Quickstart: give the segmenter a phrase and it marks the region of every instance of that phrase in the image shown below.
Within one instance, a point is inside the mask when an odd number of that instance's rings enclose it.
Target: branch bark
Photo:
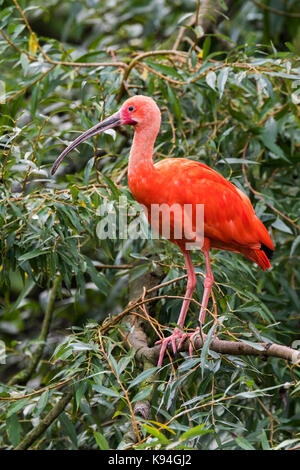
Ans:
[[[239,342],[220,340],[215,339],[210,344],[209,349],[218,353],[228,355],[235,355],[239,356],[246,355],[265,357],[275,357],[286,360],[295,364],[300,361],[300,351],[286,346],[273,343],[257,343],[257,348],[243,342]],[[162,346],[158,345],[151,347],[144,345],[144,347],[140,347],[137,351],[137,358],[141,359],[145,357],[156,365],[159,355],[161,347]],[[194,346],[196,351],[202,348],[203,342],[201,336],[195,340]],[[183,344],[180,351],[188,351],[189,347],[189,341],[188,338]],[[170,343],[167,348],[172,355],[172,348]],[[176,344],[179,345],[179,339]]]

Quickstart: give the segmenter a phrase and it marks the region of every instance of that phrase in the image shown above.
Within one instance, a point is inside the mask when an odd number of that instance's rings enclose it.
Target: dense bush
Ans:
[[[51,165],[65,146],[81,132],[117,110],[128,95],[143,94],[154,97],[162,111],[162,127],[156,143],[155,159],[186,157],[207,163],[247,193],[276,245],[270,273],[262,271],[240,255],[212,250],[219,339],[243,342],[261,351],[260,342],[294,346],[299,345],[299,250],[300,70],[299,66],[300,36],[298,0],[193,2],[189,0],[57,1],[0,1],[1,148],[0,263],[0,332],[7,358],[1,366],[0,403],[0,447],[52,449],[135,448],[262,449],[300,447],[299,369],[295,363],[272,357],[227,355],[208,350],[208,343],[190,359],[186,352],[166,360],[163,369],[155,368],[156,358],[136,353],[135,334],[149,347],[176,322],[186,285],[181,252],[166,240],[99,239],[98,226],[106,215],[99,209],[105,200],[112,213],[120,196],[127,196],[130,209],[137,210],[127,184],[126,171],[133,130],[125,127],[86,142],[63,163],[55,177],[50,176]],[[187,326],[195,329],[202,292],[203,257],[196,252],[192,253],[200,279],[189,312]],[[193,20],[205,2],[211,7],[209,15]],[[145,300],[142,286],[153,290]],[[206,331],[212,331],[209,315]],[[45,424],[51,413],[52,423]]]

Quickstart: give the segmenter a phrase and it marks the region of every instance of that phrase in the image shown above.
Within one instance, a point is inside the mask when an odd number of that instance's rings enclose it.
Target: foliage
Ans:
[[[79,133],[116,111],[129,93],[153,96],[162,110],[162,127],[156,143],[155,159],[187,157],[209,164],[249,195],[256,211],[269,230],[276,247],[270,272],[263,272],[239,255],[218,251],[211,253],[215,278],[214,295],[218,312],[218,338],[252,343],[273,342],[290,346],[299,339],[299,228],[299,178],[300,142],[299,119],[300,85],[299,51],[300,31],[297,1],[235,2],[235,7],[225,10],[226,2],[216,1],[216,7],[230,18],[204,32],[199,22],[186,27],[186,35],[176,50],[172,49],[180,28],[193,16],[200,3],[188,0],[114,1],[89,0],[72,2],[52,0],[46,4],[37,0],[11,2],[0,0],[0,72],[5,88],[0,107],[1,150],[0,261],[0,333],[7,350],[6,364],[1,365],[0,404],[0,448],[15,449],[62,399],[66,385],[75,391],[65,408],[35,442],[34,449],[102,449],[132,446],[136,448],[275,449],[300,447],[299,368],[280,359],[223,355],[209,350],[207,345],[191,359],[184,352],[158,370],[153,363],[141,360],[125,341],[131,327],[123,312],[132,298],[133,285],[150,272],[162,271],[157,299],[134,309],[135,314],[144,317],[150,346],[157,338],[176,322],[181,302],[184,291],[186,279],[166,283],[183,275],[183,259],[177,248],[165,240],[158,241],[109,239],[99,240],[97,228],[105,216],[99,209],[104,200],[113,207],[120,196],[127,196],[131,209],[136,210],[125,177],[132,132],[129,128],[88,141],[61,166],[56,178],[50,176],[51,165],[65,146]],[[189,313],[189,328],[195,328],[203,285],[199,281]],[[151,403],[151,412],[148,418],[135,415],[137,403]],[[25,381],[15,374],[23,370],[36,358],[37,363]],[[200,278],[203,271],[203,260],[196,251],[193,256]],[[44,344],[42,357],[37,355],[38,344]],[[282,15],[268,11],[267,6],[281,10]],[[48,310],[49,333],[43,319]],[[137,428],[142,433],[135,444]],[[207,331],[213,326],[209,319]]]

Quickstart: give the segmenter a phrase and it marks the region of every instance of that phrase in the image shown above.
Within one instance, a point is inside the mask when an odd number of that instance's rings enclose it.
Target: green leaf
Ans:
[[[263,346],[257,343],[243,339],[242,340],[241,342],[245,343],[257,350],[262,351],[265,349]]]
[[[196,426],[189,430],[184,432],[180,437],[180,441],[184,441],[190,439],[192,439],[198,436],[214,432],[212,430],[204,429],[205,423],[202,424],[197,426]]]
[[[116,391],[103,386],[98,384],[93,384],[92,386],[93,390],[94,390],[99,393],[110,397],[114,397],[119,398],[121,395],[117,392]]]
[[[38,103],[39,98],[39,94],[40,90],[38,83],[33,89],[32,93],[31,106],[30,110],[32,115],[35,115]]]
[[[228,7],[225,1],[226,0],[218,0],[218,2],[221,7],[222,8],[226,11],[228,11]]]
[[[271,450],[271,448],[268,440],[267,437],[265,430],[263,430],[261,440],[261,442],[263,450]]]
[[[197,39],[198,39],[204,36],[204,30],[202,26],[200,25],[199,25],[194,28],[194,29]]]
[[[36,284],[35,281],[29,280],[31,281],[26,282],[23,288],[14,304],[12,305],[11,310],[11,311],[15,311],[19,306],[23,299],[27,297],[30,292],[32,291]]]
[[[111,179],[106,175],[102,174],[102,177],[110,189],[115,200],[118,200],[121,195],[121,193],[120,191]]]
[[[81,380],[80,382],[75,384],[75,397],[77,410],[78,410],[81,402],[81,400],[87,388],[87,384],[85,381]]]
[[[219,92],[219,96],[221,100],[223,94],[226,82],[227,81],[230,70],[231,70],[230,67],[224,67],[220,72],[218,76],[218,80],[217,83]]]
[[[204,61],[207,57],[209,53],[211,45],[211,37],[206,37],[203,44],[202,49],[203,52],[202,55]]]
[[[132,282],[136,279],[140,278],[142,276],[151,269],[151,265],[148,263],[144,264],[140,264],[136,266],[130,270],[130,281]]]
[[[232,164],[238,164],[242,165],[243,164],[248,164],[257,165],[260,163],[258,162],[246,159],[230,157],[228,158],[226,158],[220,159],[218,163],[227,163],[231,165]]]
[[[215,89],[215,88],[217,77],[215,72],[214,71],[210,71],[206,76],[206,82],[214,91]]]
[[[50,250],[43,250],[39,249],[41,250],[34,250],[30,252],[20,256],[18,259],[20,261],[26,261],[37,257],[43,255],[50,252],[48,251]]]
[[[293,255],[297,248],[300,242],[300,235],[298,235],[293,242],[291,248],[290,252],[290,256],[294,256]]]
[[[20,57],[21,66],[22,66],[24,73],[25,77],[26,76],[28,71],[29,61],[28,56],[24,53],[22,53]]]
[[[281,443],[274,447],[274,450],[278,450],[287,447],[285,448],[289,448],[291,445],[293,446],[298,444],[298,446],[300,442],[299,438],[296,438],[292,439],[287,439],[281,442]]]
[[[105,437],[99,432],[95,431],[93,434],[96,441],[98,445],[101,450],[110,450],[109,444]]]
[[[77,441],[77,436],[74,424],[72,423],[65,412],[62,412],[59,417],[60,422],[64,431],[70,438],[75,448],[79,447],[78,446]]]
[[[141,401],[147,399],[145,398],[150,398],[150,396],[153,390],[153,387],[151,386],[147,386],[149,387],[146,387],[141,390],[133,397],[132,402],[133,403],[137,401]]]
[[[179,101],[176,96],[176,95],[173,90],[169,84],[167,84],[168,92],[169,97],[170,101],[174,114],[179,122],[181,122],[182,115],[180,102]]]
[[[27,403],[28,405],[28,399],[26,398],[19,400],[8,407],[7,416],[8,417],[12,416],[12,415],[17,413],[19,411],[24,408]]]
[[[277,218],[275,222],[272,223],[272,227],[273,227],[283,232],[291,234],[293,233],[292,231],[282,219],[278,218]]]
[[[87,163],[84,170],[84,178],[85,184],[88,188],[88,185],[92,168],[93,168],[94,162],[94,157],[92,157]]]
[[[49,399],[49,390],[45,390],[41,395],[38,402],[37,407],[37,412],[39,415],[43,411],[47,404]]]
[[[144,381],[149,377],[155,373],[159,368],[160,367],[154,367],[144,371],[132,380],[129,385],[128,389],[129,389],[135,386]]]
[[[235,438],[236,443],[243,449],[246,450],[255,450],[255,449],[251,444],[249,441],[242,437],[237,437],[239,438]]]
[[[210,329],[203,343],[202,349],[201,352],[201,371],[202,377],[204,376],[204,372],[206,363],[207,356],[209,349],[210,343],[211,343],[213,339],[213,335],[215,330],[215,325],[213,325]],[[200,331],[199,334],[200,335],[201,335]]]
[[[153,436],[157,438],[163,445],[168,445],[170,441],[157,429],[147,424],[142,424],[143,429],[144,429]]]
[[[170,76],[175,79],[180,80],[182,80],[182,76],[176,71],[176,69],[169,66],[167,66],[163,64],[155,62],[147,61],[146,63],[155,70],[166,76]]]
[[[285,155],[282,149],[274,142],[271,139],[267,133],[263,132],[259,137],[260,139],[263,143],[272,153],[285,161],[290,162],[288,158]]]
[[[20,440],[21,432],[21,426],[19,422],[18,417],[16,413],[14,413],[7,417],[6,422],[6,427],[8,438],[12,445],[15,447],[19,444]]]

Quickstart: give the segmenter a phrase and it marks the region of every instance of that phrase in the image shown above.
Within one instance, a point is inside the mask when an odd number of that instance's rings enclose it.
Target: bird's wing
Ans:
[[[249,199],[245,194],[217,172],[202,163],[186,159],[167,159],[155,164],[163,179],[162,183],[168,187],[169,193],[169,200],[183,204],[204,204],[204,235],[208,238],[227,245],[256,248],[260,248],[261,242],[273,250],[273,244],[265,227],[256,215]]]

